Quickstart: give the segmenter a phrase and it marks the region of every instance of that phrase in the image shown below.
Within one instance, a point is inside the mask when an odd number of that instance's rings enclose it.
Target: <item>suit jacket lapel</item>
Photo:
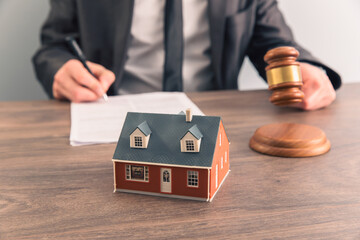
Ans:
[[[215,79],[216,87],[220,89],[224,88],[224,84],[222,82],[221,72],[222,60],[223,45],[224,41],[225,17],[225,13],[227,0],[208,0],[210,32],[211,47],[211,51],[212,63]]]
[[[124,65],[126,58],[126,54],[129,46],[130,34],[133,12],[134,4],[134,0],[123,0],[119,1],[113,1],[111,8],[116,9],[117,13],[115,14],[113,19],[114,23],[114,44],[114,72],[116,76],[116,80],[113,86],[114,91],[113,95],[117,93],[115,92],[119,87],[124,71]]]

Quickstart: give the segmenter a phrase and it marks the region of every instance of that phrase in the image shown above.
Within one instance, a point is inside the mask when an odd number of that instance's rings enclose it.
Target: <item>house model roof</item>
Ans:
[[[116,161],[125,161],[136,162],[146,164],[159,164],[211,168],[218,133],[221,119],[220,117],[204,116],[200,116],[194,115],[191,122],[186,122],[186,115],[182,114],[167,114],[137,113],[129,112],[126,117],[125,121],[113,158]],[[130,148],[130,134],[138,127],[142,132],[151,133],[147,149]],[[181,152],[180,141],[188,131],[196,138],[201,140],[200,152]]]

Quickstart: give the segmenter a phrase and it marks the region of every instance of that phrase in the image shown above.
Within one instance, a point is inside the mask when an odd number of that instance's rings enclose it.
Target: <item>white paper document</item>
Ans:
[[[204,115],[200,109],[183,93],[179,92],[156,92],[154,93],[150,93],[110,97],[107,102],[100,100],[96,102],[88,103],[71,103],[71,120],[70,143],[73,147],[74,146],[103,143],[110,143],[117,142],[127,113],[128,112],[161,113],[177,114],[182,111],[184,111],[188,108],[192,108],[192,115]]]

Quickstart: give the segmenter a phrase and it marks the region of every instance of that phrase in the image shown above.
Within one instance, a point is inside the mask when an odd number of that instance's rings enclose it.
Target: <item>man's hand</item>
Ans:
[[[305,110],[314,110],[325,107],[331,104],[336,98],[336,94],[334,89],[327,75],[320,69],[312,65],[305,63],[300,63],[300,67],[302,76],[303,83],[302,90],[304,93],[304,98],[303,102],[293,105],[293,106],[301,108]]]
[[[96,77],[95,79],[85,68],[79,60],[72,59],[66,62],[57,72],[54,77],[53,90],[53,94],[56,99],[62,100],[67,99],[73,102],[83,102],[94,101],[98,99],[109,89],[110,85],[114,82],[115,78],[114,73],[100,65],[92,62],[87,62],[88,66]]]

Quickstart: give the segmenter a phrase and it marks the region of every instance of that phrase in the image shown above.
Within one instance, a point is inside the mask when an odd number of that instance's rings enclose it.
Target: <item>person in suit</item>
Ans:
[[[138,93],[156,91],[200,91],[222,89],[238,89],[237,78],[245,56],[248,56],[261,76],[265,79],[265,64],[263,57],[268,50],[280,46],[294,46],[300,53],[301,71],[303,78],[304,102],[294,106],[309,110],[321,108],[334,102],[336,95],[335,90],[341,86],[341,77],[330,68],[319,61],[295,41],[291,32],[278,8],[276,0],[193,0],[189,1],[173,0],[106,0],[102,1],[92,0],[51,0],[51,11],[41,30],[41,40],[42,44],[33,57],[34,68],[38,78],[49,97],[57,99],[67,99],[74,102],[94,101],[101,97],[105,91],[110,95]],[[88,65],[97,78],[91,76],[68,48],[64,40],[68,35],[77,37],[82,48],[89,61]]]

